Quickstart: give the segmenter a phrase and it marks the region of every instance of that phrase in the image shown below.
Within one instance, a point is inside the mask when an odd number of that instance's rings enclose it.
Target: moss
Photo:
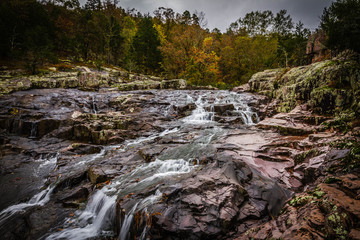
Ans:
[[[290,199],[289,205],[293,206],[294,207],[301,207],[307,204],[309,200],[313,199],[313,197],[309,195],[304,195],[306,196],[302,196],[294,197],[291,201]]]
[[[341,239],[346,239],[348,234],[349,233],[345,230],[344,230],[342,226],[338,226],[338,227],[334,229],[335,234]]]
[[[345,133],[349,131],[352,127],[351,123],[356,119],[356,116],[354,112],[347,110],[348,111],[344,111],[333,119],[328,121],[323,122],[322,125],[326,127],[326,129],[331,129],[343,132]]]
[[[287,227],[288,226],[291,226],[292,224],[292,222],[289,218],[286,222]]]
[[[359,88],[359,80],[358,76],[360,72],[358,65],[351,61],[337,60],[329,60],[305,66],[288,69],[282,69],[268,70],[254,75],[250,81],[251,90],[278,99],[280,103],[277,110],[280,112],[289,112],[297,105],[307,103],[318,113],[323,114],[333,115],[348,109],[351,109],[360,113],[360,104],[356,92]]]
[[[325,194],[326,193],[320,190],[316,190],[313,192],[313,196],[314,196],[319,199],[323,197]]]
[[[20,110],[15,108],[12,108],[10,112],[11,115],[18,115],[20,112]]]
[[[330,184],[335,183],[341,181],[341,180],[335,177],[329,176],[325,181],[325,183]]]
[[[75,143],[70,146],[74,149],[80,148],[79,147],[83,144],[78,143]]]
[[[343,239],[347,239],[348,232],[346,229],[346,221],[343,220],[346,220],[342,216],[341,217],[337,211],[337,209],[335,209],[333,213],[330,214],[327,218],[329,222],[330,227],[333,229],[333,235],[331,230],[328,234],[329,238],[331,236],[333,237],[335,234],[336,238]]]
[[[258,232],[261,228],[259,227],[254,227],[256,228],[252,228],[246,231],[245,234],[246,236],[250,234]]]
[[[317,156],[322,153],[316,148],[309,150],[296,155],[294,158],[295,164],[297,165],[305,161],[306,159]]]
[[[331,147],[338,149],[348,149],[350,150],[348,155],[343,159],[341,161],[337,169],[334,169],[334,171],[339,170],[343,172],[346,172],[355,169],[360,168],[360,143],[356,140],[343,140],[339,141],[336,141],[331,143]]]

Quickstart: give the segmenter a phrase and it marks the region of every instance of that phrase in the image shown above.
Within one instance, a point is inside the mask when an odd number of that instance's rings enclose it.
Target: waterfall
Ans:
[[[196,108],[190,116],[184,118],[183,121],[188,124],[203,124],[214,123],[215,112],[214,111],[214,106],[217,104],[231,104],[234,106],[235,112],[237,112],[245,125],[253,125],[254,123],[253,118],[255,118],[257,122],[259,121],[257,113],[252,111],[251,107],[249,107],[242,95],[235,93],[231,92],[226,94],[224,92],[220,92],[224,94],[221,98],[218,93],[213,97],[215,98],[213,103],[211,103],[206,99],[206,95],[200,95],[195,102],[191,96],[187,95],[185,103],[187,104],[192,103],[196,103]],[[208,109],[209,111],[205,110]]]
[[[52,184],[45,189],[36,194],[28,201],[24,203],[20,203],[18,204],[12,205],[0,212],[0,224],[7,219],[17,213],[24,212],[27,208],[35,206],[42,206],[46,204],[50,199],[50,197],[56,185],[57,184]],[[47,176],[50,172],[56,168],[56,164],[59,156],[59,152],[54,155],[50,156],[46,158],[41,157],[35,162],[41,163],[34,173],[37,176]]]
[[[116,196],[109,197],[102,191],[97,191],[92,197],[87,204],[86,209],[82,212],[77,212],[78,216],[76,220],[77,225],[82,226],[78,228],[71,228],[71,221],[69,218],[65,223],[65,227],[68,226],[69,228],[63,231],[55,233],[51,235],[46,238],[47,240],[56,239],[65,239],[80,240],[90,238],[99,235],[102,231],[104,229],[110,225],[111,226],[114,217],[112,213],[115,212],[115,208]],[[106,235],[106,231],[102,232]]]
[[[117,146],[110,146],[112,147],[107,147],[102,149],[100,152],[100,153],[93,154],[90,158],[91,159],[87,159],[87,158],[81,161],[80,161],[73,166],[75,166],[88,164],[93,162],[101,157],[103,157],[106,153],[107,150],[115,148]]]
[[[160,200],[162,196],[162,191],[161,193],[158,189],[153,196],[152,195],[136,203],[132,209],[130,210],[128,214],[126,214],[123,222],[121,228],[118,240],[127,240],[129,236],[129,232],[136,210],[141,212],[145,217],[151,218],[150,213],[148,211],[147,207]],[[145,239],[147,233],[149,229],[148,223],[146,222],[143,230],[140,237],[140,240]]]
[[[234,93],[230,94],[230,95],[234,102],[234,105],[235,111],[239,113],[245,125],[253,125],[260,120],[258,116],[257,113],[252,111],[251,107],[248,106],[247,102],[243,99],[243,95],[239,95]],[[253,118],[257,119],[256,120],[256,122],[253,121]]]
[[[181,129],[179,128],[175,128],[171,129],[167,129],[162,132],[158,134],[154,134],[148,137],[141,137],[134,140],[128,140],[124,143],[122,148],[119,150],[124,151],[130,147],[141,144],[142,143],[151,141],[156,139],[157,138],[166,136],[166,135],[175,133],[179,131]]]
[[[208,91],[198,91],[194,92],[179,92],[162,106],[170,106],[166,104],[192,104],[188,109],[194,109],[188,117],[171,122],[174,118],[158,121],[161,128],[167,128],[162,132],[144,136],[136,139],[124,141],[121,145],[103,146],[100,152],[95,154],[76,155],[66,170],[70,170],[70,175],[79,171],[86,171],[89,166],[103,163],[107,164],[107,156],[112,160],[110,164],[114,164],[115,157],[125,157],[124,162],[119,161],[119,165],[125,165],[122,169],[118,167],[114,172],[118,176],[92,192],[85,207],[75,212],[74,216],[70,216],[61,223],[61,231],[48,232],[42,239],[52,240],[57,239],[92,239],[104,237],[112,238],[116,237],[120,240],[127,240],[133,233],[133,224],[140,214],[143,218],[140,226],[135,235],[141,239],[145,239],[151,227],[145,222],[151,220],[145,216],[155,216],[152,206],[162,199],[163,191],[186,178],[197,169],[201,168],[198,164],[206,161],[217,152],[216,148],[212,143],[224,136],[227,129],[222,127],[221,123],[214,122],[221,118],[238,123],[241,118],[245,125],[252,125],[258,119],[256,115],[248,105],[248,101],[239,94],[223,91],[212,92]],[[37,194],[27,202],[12,206],[0,213],[0,221],[3,221],[14,214],[32,206],[42,206],[48,202],[54,187],[50,187]],[[146,146],[146,150],[154,145],[160,149],[162,144],[166,145],[163,150],[154,149],[155,162],[126,166],[126,162],[144,146]],[[39,159],[39,171],[45,171],[55,168],[58,158],[58,154],[47,159]],[[87,93],[86,98],[88,108],[87,112],[98,113],[96,103],[96,94],[90,97]],[[124,213],[121,225],[115,227],[117,207],[123,208]],[[35,121],[32,126],[31,137],[36,137],[37,126]],[[120,229],[119,236],[115,236],[114,229]],[[222,108],[221,104],[234,105]],[[165,102],[168,98],[162,98],[161,103]],[[98,97],[98,106],[102,98]],[[145,113],[151,110],[143,109]],[[160,110],[159,115],[164,114]],[[172,137],[161,138],[170,135]],[[135,162],[138,163],[138,155]]]
[[[133,208],[132,208],[128,214],[127,213],[122,224],[118,240],[126,240],[128,236],[130,227],[133,219],[134,218],[134,214],[136,209],[138,205],[138,203],[136,203]]]
[[[196,108],[192,113],[191,115],[183,119],[184,122],[190,124],[205,124],[213,122],[214,116],[214,112],[209,112],[205,110],[205,106],[209,105],[206,99],[203,102],[203,97],[205,96],[199,96],[197,100],[198,101],[193,102],[196,104]],[[189,96],[188,95],[187,100],[191,100],[193,101],[191,97]]]
[[[97,114],[95,101],[95,97],[93,94],[92,99],[92,109],[94,114]]]
[[[48,187],[32,197],[28,202],[24,203],[20,203],[9,207],[0,212],[0,224],[15,214],[20,212],[24,212],[27,208],[34,206],[42,206],[46,204],[50,199],[50,196],[55,187],[55,185],[50,185]]]
[[[31,125],[31,130],[29,138],[34,139],[37,137],[37,124],[36,122],[32,122]]]
[[[169,176],[173,176],[188,173],[194,168],[189,162],[181,159],[163,161],[159,160],[139,166],[135,170],[116,179],[112,183],[93,193],[84,211],[78,211],[76,214],[77,216],[75,221],[69,219],[65,222],[63,231],[54,233],[46,237],[47,240],[62,239],[72,239],[77,240],[91,238],[100,235],[107,235],[111,234],[111,227],[115,217],[114,215],[116,203],[118,196],[125,196],[130,193],[137,192],[142,192],[149,187],[157,184]],[[158,190],[155,194],[137,202],[133,208],[127,214],[122,224],[119,239],[126,239],[130,228],[135,211],[144,211],[147,207],[161,198],[162,195]],[[134,183],[134,179],[143,178],[139,181]]]

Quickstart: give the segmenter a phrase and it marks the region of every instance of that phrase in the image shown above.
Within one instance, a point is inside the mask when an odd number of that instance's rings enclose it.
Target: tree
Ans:
[[[133,52],[132,46],[134,37],[135,37],[137,31],[136,22],[129,16],[125,16],[122,23],[123,29],[122,27],[121,35],[124,41],[123,44],[123,62],[125,63],[126,67],[129,71],[132,71],[134,66],[134,61],[131,57],[131,53]]]
[[[230,37],[232,38],[227,37],[224,39],[227,43],[221,50],[219,66],[225,83],[229,85],[236,85],[246,83],[250,78],[252,74],[275,66],[276,55],[278,44],[277,38],[259,35],[255,37],[244,36]]]
[[[52,0],[52,3],[54,3],[64,7],[68,9],[75,9],[80,7],[80,2],[77,0]]]
[[[133,41],[133,54],[132,58],[137,62],[138,66],[147,72],[157,72],[160,70],[161,54],[160,49],[159,51],[160,42],[159,38],[158,33],[154,27],[152,19],[148,15],[141,20],[139,27],[137,31]]]
[[[273,13],[270,11],[266,11],[260,12],[262,11],[257,11],[255,12],[247,13],[243,19],[239,19],[238,22],[239,22],[239,26],[245,29],[246,29],[247,33],[252,36],[261,34],[265,34],[269,29],[273,21]]]
[[[187,10],[185,11],[184,11],[182,15],[179,16],[179,20],[182,24],[186,25],[190,25],[191,23],[191,15],[189,11]]]
[[[121,28],[119,24],[114,17],[115,16],[107,16],[104,20],[103,36],[105,41],[105,51],[108,64],[109,63],[117,64],[118,62],[118,57],[120,54],[121,46],[122,48],[123,39],[121,35]]]
[[[323,14],[321,18],[321,27],[325,32],[328,37],[327,44],[328,47],[333,50],[341,51],[346,49],[350,49],[360,53],[360,0],[337,0],[332,3],[330,7],[324,9]]]
[[[207,25],[207,20],[205,18],[205,13],[201,11],[202,12],[199,12],[195,10],[195,11],[192,16],[192,23],[201,27],[201,28],[205,28]]]
[[[26,61],[28,69],[32,74],[36,73],[37,67],[43,62],[50,57],[53,49],[53,44],[55,41],[54,27],[53,22],[46,10],[44,5],[35,0],[17,1],[12,1],[6,0],[0,4],[0,29],[2,35],[0,39],[0,51],[1,57],[8,57],[18,59],[22,59]]]
[[[85,5],[85,9],[95,11],[100,11],[102,8],[101,0],[87,0],[86,4]]]
[[[174,26],[175,22],[175,12],[170,8],[159,7],[158,9],[154,11],[155,18],[158,22],[158,27],[161,23],[163,25],[164,33],[164,37],[168,37],[170,33],[172,27]]]
[[[211,36],[204,39],[201,49],[195,46],[192,48],[191,55],[186,65],[186,70],[182,75],[189,80],[192,84],[197,85],[207,85],[211,84],[214,85],[219,83],[219,70],[218,66],[219,58],[213,50],[213,46],[214,42]]]
[[[196,25],[185,25],[184,26],[182,22],[173,28],[170,35],[170,38],[166,39],[160,48],[163,57],[162,66],[165,70],[165,74],[170,78],[176,78],[183,74],[186,69],[186,64],[190,57],[194,47],[197,48],[201,48],[201,44],[202,44],[205,37],[205,34],[203,29]]]
[[[288,11],[284,10],[280,10],[273,19],[273,31],[279,34],[279,35],[283,35],[283,36],[288,34],[291,33],[292,30],[294,26],[294,24],[290,15],[286,15]]]

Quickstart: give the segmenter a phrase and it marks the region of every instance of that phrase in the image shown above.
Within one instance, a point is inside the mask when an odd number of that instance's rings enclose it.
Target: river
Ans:
[[[252,151],[259,136],[274,137],[269,133],[260,133],[255,124],[259,121],[254,97],[250,94],[225,91],[168,91],[160,90],[128,92],[124,93],[103,91],[94,93],[66,89],[48,90],[44,89],[13,93],[0,99],[1,104],[2,138],[4,142],[1,164],[1,195],[6,195],[0,206],[0,232],[9,239],[15,239],[23,233],[29,239],[160,239],[203,239],[212,236],[219,239],[228,237],[242,224],[252,217],[260,222],[277,213],[291,194],[272,175],[261,171],[261,167],[247,161],[251,153],[243,159],[236,159],[225,151],[235,147],[225,140],[236,132],[238,147],[244,152]],[[245,211],[253,211],[243,217]]]

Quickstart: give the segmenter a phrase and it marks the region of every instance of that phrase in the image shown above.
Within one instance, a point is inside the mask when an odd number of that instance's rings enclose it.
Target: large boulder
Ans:
[[[159,89],[161,84],[160,83],[160,82],[148,79],[145,79],[141,81],[140,80],[136,80],[132,82],[120,84],[118,85],[118,89],[121,91],[129,91],[140,90]]]
[[[209,162],[192,175],[170,179],[162,184],[159,189],[162,193],[161,200],[149,205],[145,213],[140,211],[134,214],[139,221],[130,228],[131,237],[137,237],[138,229],[151,219],[152,225],[150,229],[145,228],[145,233],[154,236],[159,236],[163,239],[198,239],[223,238],[238,228],[241,223],[244,227],[255,219],[261,219],[269,214],[273,216],[278,214],[281,208],[291,194],[274,181],[251,168],[244,162],[224,153],[218,153],[213,162]],[[138,198],[138,194],[143,196],[144,192],[136,193],[136,189],[130,194],[117,200],[117,218],[120,223],[124,218],[124,212],[128,212]]]
[[[266,95],[272,98],[276,98],[279,102],[278,110],[282,112],[287,112],[291,110],[297,105],[307,103],[318,113],[332,114],[343,110],[350,109],[358,112],[359,106],[359,98],[360,68],[357,62],[352,60],[333,59],[312,64],[307,66],[303,66],[290,69],[281,69],[267,70],[253,75],[249,82],[251,91]]]
[[[182,79],[173,79],[171,80],[163,80],[161,83],[161,89],[185,89],[187,87],[187,83],[186,80]]]

